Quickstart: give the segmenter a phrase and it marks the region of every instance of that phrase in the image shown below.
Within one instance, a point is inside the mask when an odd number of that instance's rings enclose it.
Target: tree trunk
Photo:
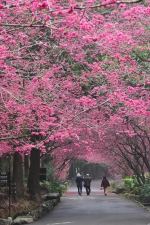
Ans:
[[[13,164],[13,183],[16,183],[16,196],[15,194],[16,199],[19,199],[24,197],[24,192],[23,177],[23,171],[22,160],[22,156],[17,152],[14,153]]]
[[[27,178],[29,174],[29,157],[30,156],[26,155],[24,157],[24,174],[25,178]]]
[[[40,193],[39,175],[40,171],[40,151],[38,149],[34,148],[31,150],[30,161],[30,167],[29,171],[28,184],[29,194],[33,196],[41,194]]]

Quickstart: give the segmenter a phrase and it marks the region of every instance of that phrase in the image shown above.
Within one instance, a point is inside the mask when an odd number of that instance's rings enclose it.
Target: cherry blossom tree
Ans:
[[[123,148],[124,138],[121,143],[117,140],[118,134],[124,127],[122,134],[130,149],[130,143],[126,136],[131,136],[134,130],[123,125],[125,118],[133,118],[140,123],[139,117],[146,121],[150,114],[149,91],[150,82],[149,73],[149,21],[150,9],[148,1],[145,5],[134,2],[106,1],[99,3],[95,1],[48,1],[13,1],[2,1],[0,7],[0,49],[1,53],[0,62],[1,79],[0,88],[1,97],[0,120],[1,127],[0,136],[0,151],[1,157],[4,153],[24,155],[31,155],[31,167],[37,171],[34,182],[32,169],[29,175],[30,194],[39,194],[39,182],[38,173],[42,154],[49,153],[53,155],[56,168],[64,168],[61,166],[68,166],[72,157],[85,158],[89,161],[99,162],[104,159],[106,163],[110,163],[105,150],[105,145],[110,152],[115,151],[111,156],[115,158],[116,149],[125,152]],[[118,154],[118,159],[120,163],[123,156]],[[110,145],[116,148],[108,149]]]

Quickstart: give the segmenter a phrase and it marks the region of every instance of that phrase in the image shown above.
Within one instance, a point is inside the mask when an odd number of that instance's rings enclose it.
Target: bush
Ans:
[[[45,192],[48,193],[46,192],[51,192],[51,188],[50,183],[49,181],[44,181],[42,182],[44,183],[40,182],[40,186],[41,192],[42,190],[45,194]]]
[[[53,182],[51,186],[51,191],[52,193],[56,192],[60,194],[61,197],[62,195],[67,189],[67,184],[63,183]]]
[[[141,187],[134,187],[133,189],[133,193],[136,195],[140,195],[141,189]]]
[[[143,202],[147,203],[150,202],[150,183],[146,184],[144,184],[140,192],[140,198]]]
[[[62,182],[58,180],[54,180],[56,181],[43,181],[43,183],[41,183],[41,190],[46,191],[44,192],[59,193],[61,197],[63,193],[65,193],[69,184],[69,182]]]
[[[133,177],[128,176],[124,177],[126,178],[121,181],[124,182],[125,190],[128,192],[133,191],[135,187],[139,186],[138,181],[137,183],[137,179],[135,175],[131,176]]]
[[[115,189],[115,182],[114,181],[110,181],[110,185],[111,189]]]

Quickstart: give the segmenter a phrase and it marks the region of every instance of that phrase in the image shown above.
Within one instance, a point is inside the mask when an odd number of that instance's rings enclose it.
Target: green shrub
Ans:
[[[110,187],[111,189],[115,189],[115,182],[114,181],[110,181]]]
[[[51,192],[51,185],[49,181],[43,181],[43,184],[41,181],[40,184],[41,191],[50,192]]]
[[[146,184],[144,184],[140,192],[140,198],[142,201],[148,203],[146,202],[150,202],[150,183]]]
[[[131,191],[136,187],[139,186],[137,180],[136,176],[134,174],[133,176],[129,177],[131,176],[127,176],[121,181],[124,182],[125,189],[127,190],[128,191],[126,192]]]
[[[54,193],[55,193],[55,192],[60,194],[62,197],[62,194],[66,192],[68,185],[68,183],[66,182],[62,183],[61,181],[54,181],[56,182],[52,182],[51,185],[51,192]]]
[[[60,192],[60,184],[56,182],[53,182],[51,185],[51,192]]]

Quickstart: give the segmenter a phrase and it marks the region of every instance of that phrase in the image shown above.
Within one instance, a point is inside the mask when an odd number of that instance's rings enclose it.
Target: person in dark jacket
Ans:
[[[78,173],[76,178],[76,182],[78,190],[78,194],[81,195],[82,195],[82,185],[83,179],[80,173]]]
[[[90,190],[91,180],[91,176],[90,178],[89,174],[86,174],[85,178],[84,179],[84,186],[86,189],[86,194],[89,195],[90,195],[91,189]]]
[[[104,195],[107,196],[107,187],[110,186],[108,179],[104,176],[101,183],[101,189],[103,186],[104,191]]]

